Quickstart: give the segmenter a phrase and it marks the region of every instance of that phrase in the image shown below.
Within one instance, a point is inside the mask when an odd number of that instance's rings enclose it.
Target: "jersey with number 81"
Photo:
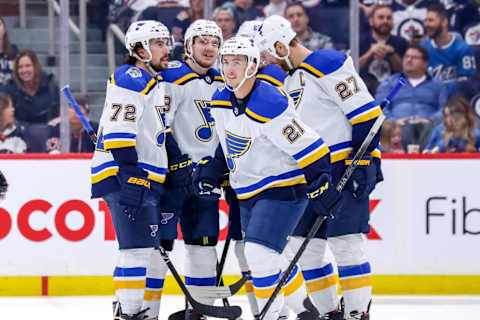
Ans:
[[[115,176],[118,168],[109,150],[116,148],[129,147],[135,147],[138,158],[138,165],[148,172],[148,178],[153,181],[163,183],[167,170],[167,156],[165,146],[165,134],[170,130],[166,125],[166,116],[169,106],[164,94],[164,84],[159,76],[155,78],[145,71],[132,65],[123,65],[111,76],[107,85],[106,99],[99,126],[98,140],[92,162],[92,197],[99,197],[112,191],[116,184]]]

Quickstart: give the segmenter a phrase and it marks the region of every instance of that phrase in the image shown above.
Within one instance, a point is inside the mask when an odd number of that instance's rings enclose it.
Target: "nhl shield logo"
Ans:
[[[237,115],[238,117],[239,111],[238,107],[234,107],[233,111],[236,117]]]
[[[157,235],[158,229],[158,225],[149,225],[151,231],[150,235],[152,236],[150,237],[155,237]]]
[[[212,82],[212,77],[210,75],[206,75],[205,78],[204,78],[207,84],[211,84]]]
[[[235,171],[235,164],[233,159],[241,156],[247,152],[251,144],[252,140],[251,138],[243,137],[234,134],[227,131],[225,133],[225,137],[227,149],[227,156],[226,154],[227,165],[230,171]]]

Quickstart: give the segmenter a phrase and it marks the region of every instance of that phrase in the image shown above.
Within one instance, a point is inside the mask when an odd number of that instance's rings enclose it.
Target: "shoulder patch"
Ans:
[[[135,78],[143,77],[142,76],[142,72],[138,69],[140,68],[134,67],[132,67],[127,70],[126,74],[130,75],[130,77]]]
[[[110,82],[115,85],[122,88],[133,91],[143,94],[148,94],[155,86],[157,80],[145,71],[138,68],[130,65],[124,65],[119,68],[110,78]]]
[[[302,69],[316,77],[320,78],[335,71],[341,67],[345,62],[348,57],[345,53],[339,51],[331,50],[317,50],[312,53],[302,62],[298,68]]]
[[[169,70],[170,68],[174,69],[172,68],[178,68],[182,66],[182,63],[180,61],[176,60],[168,62],[168,66]]]
[[[273,119],[283,113],[288,108],[288,99],[286,94],[282,90],[267,83],[261,81],[249,101],[245,112],[248,117],[256,122],[265,123]]]
[[[178,61],[174,61],[173,67],[170,67],[170,63],[168,69],[160,73],[165,82],[171,83],[177,85],[183,85],[194,79],[199,78],[199,75],[192,70],[186,63]]]

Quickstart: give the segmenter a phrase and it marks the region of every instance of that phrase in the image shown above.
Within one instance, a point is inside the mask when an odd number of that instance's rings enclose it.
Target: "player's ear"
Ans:
[[[285,45],[282,43],[278,41],[275,44],[275,48],[276,52],[279,57],[283,57],[286,56],[288,51]]]
[[[138,48],[136,48],[136,51],[139,57],[141,57],[143,59],[148,59],[149,57],[149,56],[146,50],[142,47]]]

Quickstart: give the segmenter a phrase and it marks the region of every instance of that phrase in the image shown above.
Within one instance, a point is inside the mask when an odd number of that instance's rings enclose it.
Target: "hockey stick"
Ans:
[[[216,270],[217,274],[216,281],[216,285],[217,287],[225,285],[224,284],[222,276],[223,270],[228,252],[231,240],[227,234],[227,238],[225,242],[220,261],[219,263],[217,262]],[[222,298],[223,305],[225,306],[229,306],[229,302],[227,298],[225,297],[226,298]]]
[[[276,286],[274,291],[256,319],[262,320],[288,278],[310,241],[317,232],[326,218],[324,215],[317,217],[313,226],[309,231],[303,242]],[[360,159],[362,158],[373,139],[381,127],[386,117],[383,112],[375,121],[367,135],[354,157],[351,164],[347,167],[336,187],[337,191],[341,192],[344,188],[348,180],[356,168]],[[403,86],[407,83],[404,78],[400,78],[398,82],[387,97],[384,99],[380,105],[382,109],[391,102],[393,98]]]
[[[190,304],[194,310],[200,314],[217,318],[231,319],[235,319],[241,316],[242,312],[241,308],[238,306],[222,306],[224,307],[208,305],[200,303],[193,298],[189,291],[186,287],[177,271],[170,260],[168,255],[166,251],[161,247],[159,247],[159,251],[163,259],[176,281],[182,291]]]
[[[69,102],[72,106],[75,112],[81,121],[84,128],[88,134],[95,145],[96,145],[97,141],[97,136],[86,117],[83,113],[81,109],[73,96],[70,90],[69,85],[65,85],[61,90],[64,94]]]

